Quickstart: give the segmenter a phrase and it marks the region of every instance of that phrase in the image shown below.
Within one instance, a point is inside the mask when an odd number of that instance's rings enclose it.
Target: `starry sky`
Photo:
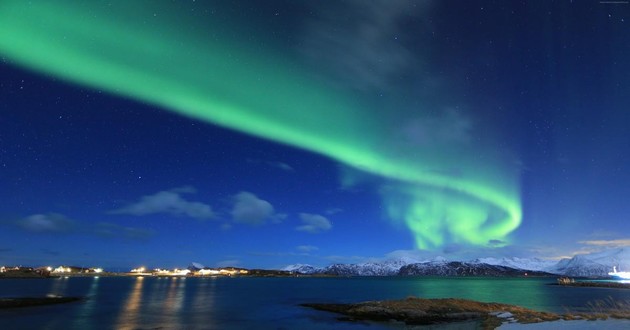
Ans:
[[[7,0],[0,5],[0,264],[52,265],[67,264],[125,269],[134,266],[183,267],[193,261],[207,265],[276,268],[295,263],[325,265],[336,262],[353,263],[400,257],[462,259],[506,256],[556,258],[630,244],[630,186],[630,32],[630,4],[593,1],[225,1],[97,1],[87,3]]]

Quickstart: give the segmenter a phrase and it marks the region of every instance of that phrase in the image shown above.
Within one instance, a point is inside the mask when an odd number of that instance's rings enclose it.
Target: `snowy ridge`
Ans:
[[[608,272],[612,272],[612,267],[616,266],[619,271],[630,270],[630,247],[622,247],[624,248],[613,249],[595,253],[578,255],[574,256],[573,258],[560,260],[557,264],[550,268],[549,271],[557,274],[561,274],[569,276],[579,276],[590,277],[607,276]]]
[[[528,270],[533,271],[548,271],[558,262],[551,260],[544,260],[537,258],[525,258],[512,257],[508,258],[479,258],[472,261],[474,263],[484,263],[490,265],[504,266],[516,269]]]
[[[577,255],[572,258],[558,261],[544,260],[537,258],[479,258],[468,262],[456,261],[449,261],[442,257],[437,257],[433,259],[420,261],[412,258],[402,258],[392,259],[380,262],[369,262],[357,264],[334,264],[324,267],[314,267],[310,265],[300,264],[287,266],[283,269],[304,274],[325,274],[345,276],[384,276],[407,275],[458,276],[506,276],[522,274],[529,272],[536,272],[570,276],[593,277],[606,277],[614,265],[620,270],[630,271],[630,247],[625,247],[584,255]]]

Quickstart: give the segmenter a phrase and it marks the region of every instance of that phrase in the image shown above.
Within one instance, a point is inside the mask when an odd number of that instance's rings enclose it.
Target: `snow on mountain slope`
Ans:
[[[293,271],[305,274],[328,274],[344,276],[392,276],[404,273],[408,275],[413,273],[438,275],[443,274],[481,274],[508,273],[513,270],[526,271],[544,272],[568,276],[578,276],[591,277],[606,276],[615,265],[619,271],[630,271],[630,247],[625,247],[589,254],[577,255],[569,259],[563,259],[558,262],[533,258],[479,258],[469,262],[449,261],[442,257],[438,257],[428,260],[419,260],[411,258],[402,258],[392,259],[380,262],[369,262],[358,264],[333,264],[326,267],[314,267],[310,265],[298,264],[285,267],[284,270]]]
[[[622,247],[624,248],[611,249],[600,252],[588,254],[577,255],[569,259],[562,259],[554,266],[549,269],[549,271],[557,274],[561,274],[569,276],[583,276],[587,277],[600,276],[607,276],[608,272],[612,271],[613,266],[616,266],[619,271],[630,270],[630,247]]]
[[[472,261],[474,263],[484,263],[489,265],[493,265],[502,266],[518,269],[536,271],[546,271],[553,267],[558,262],[554,260],[544,260],[537,258],[530,258],[506,257],[501,259],[493,258],[479,258]]]
[[[285,267],[281,270],[295,272],[305,274],[313,274],[318,272],[321,268],[316,267],[306,264],[294,264]]]

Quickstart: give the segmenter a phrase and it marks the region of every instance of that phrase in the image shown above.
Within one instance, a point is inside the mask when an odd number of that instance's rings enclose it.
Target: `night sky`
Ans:
[[[504,256],[557,258],[630,244],[630,4],[593,1],[176,1],[85,1],[5,1],[0,2],[0,264],[97,266],[124,269],[137,266],[183,267],[194,261],[207,265],[276,268],[295,263],[325,265],[335,262],[353,263],[400,257],[463,259]]]

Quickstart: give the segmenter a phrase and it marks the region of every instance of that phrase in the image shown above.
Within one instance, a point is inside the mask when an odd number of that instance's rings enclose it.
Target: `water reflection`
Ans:
[[[116,329],[137,329],[140,322],[139,321],[140,316],[139,312],[141,303],[142,292],[143,292],[144,277],[141,276],[137,277],[129,295],[118,317]]]
[[[183,304],[185,293],[186,278],[171,277],[167,295],[163,301],[164,305],[162,314],[163,316],[162,324],[167,324],[175,328],[181,328],[181,316],[179,315]]]
[[[69,278],[67,277],[60,277],[54,279],[52,286],[49,293],[47,294],[50,296],[64,296],[66,293],[67,288],[69,280]]]
[[[83,322],[90,319],[94,313],[96,305],[98,288],[99,284],[99,276],[93,277],[93,278],[86,296],[87,300],[81,305],[81,308],[78,312],[77,318],[75,318],[75,324],[78,329],[84,326]]]
[[[458,278],[454,279],[446,278],[429,279],[423,278],[421,279],[411,279],[413,282],[413,291],[412,295],[424,298],[446,298],[455,297],[486,302],[494,302],[519,305],[530,308],[539,309],[543,309],[549,305],[548,296],[544,291],[544,287],[540,285],[540,281],[535,279],[521,278],[492,279],[486,278]]]
[[[193,324],[198,324],[206,326],[209,328],[213,328],[212,319],[213,314],[216,307],[215,304],[216,278],[203,278],[198,280],[197,289],[193,291],[194,296],[192,300],[192,304],[191,308],[193,311],[193,319],[192,317]]]

